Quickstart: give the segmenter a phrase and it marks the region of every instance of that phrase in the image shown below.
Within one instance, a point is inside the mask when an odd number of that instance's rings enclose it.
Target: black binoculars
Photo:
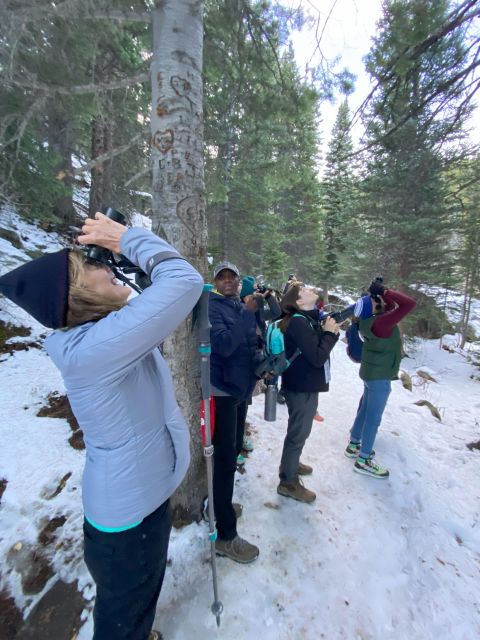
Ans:
[[[113,260],[112,252],[108,249],[95,245],[88,245],[87,252],[87,260],[98,262],[105,264],[111,264]],[[123,225],[126,225],[126,220],[124,215],[118,211],[110,207],[106,207],[102,209],[102,213],[107,217]]]
[[[112,251],[103,247],[91,244],[86,246],[86,255],[87,261],[95,262],[107,265],[112,271],[118,279],[127,284],[139,293],[151,284],[150,278],[137,266],[132,263],[125,256],[120,255],[116,258]],[[123,225],[126,225],[126,219],[124,215],[111,207],[105,207],[101,210],[105,216]],[[124,275],[126,274],[135,274],[135,284]]]

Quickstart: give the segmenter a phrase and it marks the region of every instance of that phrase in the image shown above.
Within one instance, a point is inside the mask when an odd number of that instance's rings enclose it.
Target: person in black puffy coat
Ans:
[[[330,367],[329,355],[339,338],[339,325],[329,316],[321,325],[316,305],[318,293],[312,288],[297,282],[290,286],[283,298],[281,304],[284,316],[280,323],[280,328],[284,334],[286,358],[290,359],[296,354],[295,359],[282,375],[282,389],[286,402],[289,416],[287,432],[284,442],[279,472],[280,482],[277,488],[278,494],[304,502],[313,502],[316,497],[315,493],[305,488],[299,479],[299,475],[309,475],[313,471],[311,467],[300,462],[300,457],[306,441],[310,434],[318,402],[318,393],[329,391]]]

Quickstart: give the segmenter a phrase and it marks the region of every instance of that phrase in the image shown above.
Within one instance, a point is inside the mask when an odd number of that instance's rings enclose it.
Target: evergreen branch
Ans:
[[[130,87],[136,84],[142,84],[149,81],[150,77],[149,73],[142,72],[107,83],[100,84],[96,83],[67,87],[51,85],[33,79],[31,83],[15,79],[11,79],[5,84],[12,84],[23,89],[36,90],[45,95],[51,96],[60,95],[67,95],[98,94],[113,90]]]
[[[109,21],[124,22],[136,22],[148,24],[151,23],[152,15],[150,12],[123,12],[119,10],[108,10],[102,12],[95,10],[87,17],[100,20],[104,19]]]
[[[468,0],[449,15],[448,21],[416,45],[408,47],[393,60],[388,66],[384,73],[378,76],[378,80],[367,96],[353,115],[350,124],[350,130],[355,125],[358,120],[363,114],[374,95],[382,85],[394,79],[395,75],[395,70],[398,64],[405,59],[416,60],[431,47],[444,37],[453,31],[476,17],[480,17],[480,8],[478,5],[478,0]],[[398,85],[398,81],[393,84]],[[474,11],[470,11],[473,7]]]
[[[282,86],[286,87],[284,80],[280,62],[276,48],[269,35],[263,27],[262,22],[251,8],[247,0],[242,0],[242,3],[247,21],[247,28],[254,44],[259,54],[262,61],[275,77],[275,72],[263,58],[261,54],[261,49],[253,31],[253,24],[255,23],[257,27],[260,31],[260,35],[265,37],[275,59],[276,65]]]
[[[319,37],[318,34],[320,23],[320,11],[317,7],[318,17],[315,33],[316,46],[307,64],[307,66],[309,65],[317,51],[319,52],[322,62],[325,61],[328,69],[329,65],[326,57],[323,53],[321,49],[321,41],[322,39],[329,21],[336,6],[338,0],[334,0],[333,4],[331,6],[328,14]],[[309,3],[312,7],[312,8],[316,8],[310,0]]]
[[[151,171],[152,170],[148,167],[141,170],[132,176],[124,183],[124,187],[127,187],[134,183],[136,180],[144,176],[148,175]]]
[[[67,19],[70,18],[77,18],[105,20],[120,22],[132,22],[151,23],[151,13],[147,11],[126,11],[111,9],[97,9],[92,5],[90,10],[80,12],[78,8],[79,3],[78,0],[65,0],[61,2],[54,3],[48,2],[40,6],[38,1],[32,2],[19,3],[18,0],[13,0],[5,4],[3,8],[25,23],[34,22],[46,17],[50,18],[55,17]]]
[[[72,177],[83,173],[101,165],[117,156],[126,152],[140,140],[143,138],[143,134],[138,134],[131,139],[127,144],[119,146],[104,154],[98,156],[94,159],[77,168],[70,171],[64,171],[62,175]]]

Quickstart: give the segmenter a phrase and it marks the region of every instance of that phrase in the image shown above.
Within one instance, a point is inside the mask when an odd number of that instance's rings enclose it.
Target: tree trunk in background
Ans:
[[[207,235],[204,194],[202,95],[203,2],[195,0],[156,0],[153,15],[154,54],[151,69],[152,91],[151,138],[153,186],[152,219],[154,232],[168,241],[203,274],[207,274]],[[192,461],[185,480],[172,499],[174,522],[177,526],[199,517],[202,498],[206,495],[206,476],[200,432],[199,410],[200,406],[200,381],[197,333],[192,331],[192,321],[190,316],[164,344],[164,352],[173,374],[179,405],[190,428]]]
[[[75,211],[73,205],[73,181],[71,177],[72,166],[70,142],[70,134],[68,118],[61,109],[51,102],[48,107],[48,143],[50,147],[59,156],[59,160],[56,170],[63,175],[62,180],[67,192],[55,202],[53,203],[52,212],[66,224],[73,224]]]
[[[91,168],[91,184],[89,202],[89,216],[93,217],[96,211],[101,211],[104,206],[112,206],[112,158],[99,165]],[[110,97],[108,95],[104,98],[102,107],[98,114],[92,121],[91,142],[91,156],[92,160],[111,151],[112,147],[113,131],[113,121],[111,103]]]
[[[229,121],[227,126],[225,152],[224,173],[224,179],[225,193],[223,207],[223,213],[221,221],[221,247],[222,251],[221,256],[222,260],[230,260],[229,234],[228,231],[229,226],[230,208],[230,182],[232,166],[232,127]],[[231,110],[230,108],[229,113],[230,115]]]

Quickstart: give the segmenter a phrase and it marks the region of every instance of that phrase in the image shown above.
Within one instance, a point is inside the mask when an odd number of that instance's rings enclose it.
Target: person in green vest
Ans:
[[[354,471],[363,474],[382,479],[388,478],[390,472],[375,462],[373,446],[391,390],[391,380],[397,379],[402,355],[402,343],[398,323],[414,309],[416,303],[412,298],[400,292],[385,288],[379,277],[370,286],[368,295],[359,299],[354,310],[354,316],[359,319],[359,330],[364,341],[359,374],[364,383],[364,390],[354,422],[350,432],[350,441],[345,450],[345,456],[355,459]]]

